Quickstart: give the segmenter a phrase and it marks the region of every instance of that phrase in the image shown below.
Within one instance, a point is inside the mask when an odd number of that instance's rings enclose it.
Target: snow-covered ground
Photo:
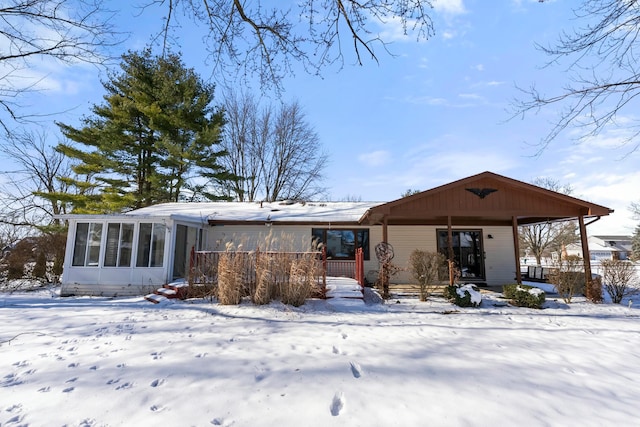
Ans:
[[[393,300],[383,305],[351,300],[313,300],[298,309],[277,303],[259,307],[246,302],[239,306],[223,306],[202,300],[170,301],[155,305],[140,298],[59,298],[53,291],[0,294],[0,426],[207,426],[568,426],[640,425],[640,305],[591,304],[579,297],[569,306],[550,296],[543,311],[509,306],[496,294],[485,294],[480,308],[460,309],[437,297],[423,303],[415,299]]]

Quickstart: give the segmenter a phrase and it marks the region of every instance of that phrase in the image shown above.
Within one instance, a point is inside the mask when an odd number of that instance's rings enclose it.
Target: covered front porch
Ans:
[[[407,237],[403,229],[420,226],[431,226],[436,231],[431,241],[422,245],[445,253],[452,269],[456,266],[460,271],[460,280],[464,282],[478,282],[490,285],[500,285],[492,279],[492,274],[497,277],[494,266],[504,265],[505,260],[511,267],[510,274],[516,282],[522,283],[523,277],[520,264],[519,227],[544,222],[574,220],[578,222],[581,243],[584,253],[588,253],[586,226],[613,211],[609,208],[489,172],[479,174],[369,209],[361,220],[363,224],[382,226],[382,242],[402,244],[403,239],[393,234]],[[599,299],[600,291],[591,288],[591,268],[588,255],[583,260],[584,272],[587,279],[587,297]],[[450,270],[449,282],[453,283],[455,276]]]

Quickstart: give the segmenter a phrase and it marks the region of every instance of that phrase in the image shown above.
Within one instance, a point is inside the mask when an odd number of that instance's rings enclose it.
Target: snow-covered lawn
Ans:
[[[510,307],[496,294],[485,295],[480,308],[460,309],[437,297],[423,304],[416,299],[393,300],[381,306],[350,300],[313,300],[298,309],[276,303],[261,308],[246,302],[239,306],[222,306],[202,300],[172,301],[155,305],[140,298],[60,298],[48,291],[0,295],[0,426],[157,426],[526,426],[628,426],[640,424],[640,301],[632,306],[607,304],[594,305],[579,297],[569,306],[549,298],[543,310]]]

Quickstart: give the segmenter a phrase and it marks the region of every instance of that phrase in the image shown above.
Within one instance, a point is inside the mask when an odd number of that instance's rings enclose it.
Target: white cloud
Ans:
[[[456,33],[454,31],[450,30],[444,30],[442,34],[443,39],[448,40],[453,39],[456,35]]]
[[[473,93],[462,93],[457,95],[459,96],[457,97],[469,100],[481,100],[485,99],[481,96],[477,94]]]
[[[391,152],[384,150],[378,150],[368,153],[362,154],[358,156],[358,160],[368,166],[372,167],[381,166],[389,162],[391,158]]]
[[[433,5],[434,9],[439,12],[451,15],[457,15],[461,14],[466,13],[466,10],[463,3],[463,0],[434,0]]]
[[[484,65],[482,64],[478,64],[471,67],[471,68],[481,72],[484,71]]]

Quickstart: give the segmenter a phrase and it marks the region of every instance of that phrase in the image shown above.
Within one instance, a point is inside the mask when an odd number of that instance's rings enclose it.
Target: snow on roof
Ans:
[[[367,210],[380,204],[379,202],[287,202],[211,202],[189,203],[165,203],[143,208],[129,212],[125,215],[134,216],[146,216],[169,217],[176,220],[195,221],[204,223],[209,220],[218,221],[261,221],[284,222],[357,222]]]

